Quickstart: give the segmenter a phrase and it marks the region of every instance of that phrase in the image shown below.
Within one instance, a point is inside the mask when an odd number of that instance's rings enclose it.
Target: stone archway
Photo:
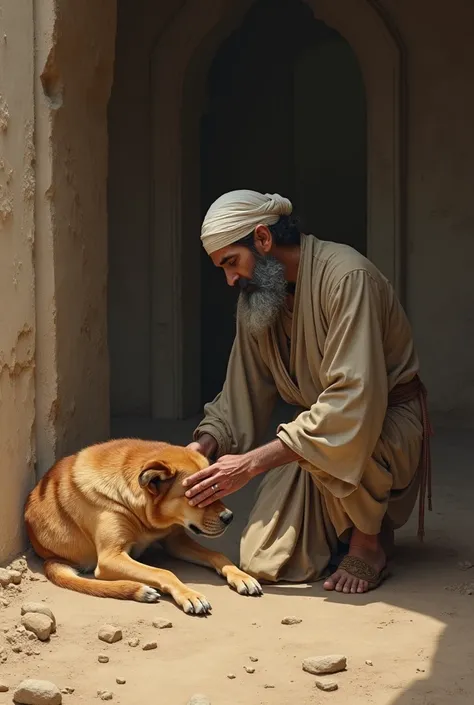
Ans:
[[[186,4],[161,35],[153,52],[151,77],[153,141],[153,194],[152,265],[154,273],[152,292],[152,413],[155,418],[183,418],[197,411],[200,405],[200,338],[199,261],[201,249],[198,234],[200,225],[199,180],[199,117],[202,107],[205,77],[216,50],[222,41],[238,24],[252,2],[194,0]],[[400,44],[386,17],[379,10],[376,2],[344,0],[336,4],[328,0],[306,0],[316,17],[339,32],[350,44],[358,59],[366,87],[368,130],[368,160],[367,247],[369,256],[393,283],[399,294],[403,296],[402,257],[404,202],[403,182],[404,162],[404,62]]]

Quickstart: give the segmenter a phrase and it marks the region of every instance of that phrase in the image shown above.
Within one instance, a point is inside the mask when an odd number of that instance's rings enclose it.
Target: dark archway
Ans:
[[[223,192],[236,188],[252,188],[263,191],[278,191],[292,199],[304,229],[324,239],[332,239],[350,244],[365,253],[367,245],[367,139],[365,91],[358,63],[350,46],[337,32],[315,18],[310,7],[303,2],[258,0],[248,12],[241,26],[229,36],[219,49],[209,71],[206,103],[201,125],[201,203],[202,217],[211,202]],[[235,292],[225,286],[223,277],[203,252],[201,266],[201,385],[203,402],[212,398],[221,387],[234,334]]]

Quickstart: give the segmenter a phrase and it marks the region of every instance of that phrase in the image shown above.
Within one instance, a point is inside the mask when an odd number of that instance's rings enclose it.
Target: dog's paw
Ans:
[[[257,580],[240,570],[235,568],[227,573],[227,583],[241,595],[252,596],[263,596],[263,589]]]
[[[146,603],[155,603],[159,601],[160,597],[160,593],[155,589],[146,585],[144,585],[139,592],[137,596],[138,601]]]
[[[198,593],[191,590],[181,593],[176,601],[182,608],[185,613],[189,615],[206,615],[210,613],[212,609],[211,605],[204,595]]]

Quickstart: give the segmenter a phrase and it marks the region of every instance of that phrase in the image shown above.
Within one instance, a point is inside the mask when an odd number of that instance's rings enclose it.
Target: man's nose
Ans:
[[[235,286],[239,279],[240,278],[238,274],[234,273],[226,273],[227,284],[232,287]]]

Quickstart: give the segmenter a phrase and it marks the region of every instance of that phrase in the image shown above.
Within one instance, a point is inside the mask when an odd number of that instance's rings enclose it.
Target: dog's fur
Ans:
[[[56,585],[95,596],[151,602],[159,600],[158,590],[170,594],[187,614],[207,614],[211,608],[206,598],[183,584],[172,572],[142,564],[131,556],[138,556],[153,542],[160,541],[171,555],[199,564],[213,567],[240,594],[259,595],[263,593],[258,582],[243,572],[223,555],[209,550],[191,539],[184,530],[210,537],[220,536],[232,519],[232,513],[219,500],[202,509],[189,506],[182,483],[185,477],[208,466],[208,462],[201,454],[183,447],[156,442],[132,439],[121,439],[94,445],[59,461],[46,473],[29,495],[25,507],[25,519],[28,535],[34,550],[44,560],[45,574]],[[78,574],[76,568],[84,573],[94,570],[95,579]]]

